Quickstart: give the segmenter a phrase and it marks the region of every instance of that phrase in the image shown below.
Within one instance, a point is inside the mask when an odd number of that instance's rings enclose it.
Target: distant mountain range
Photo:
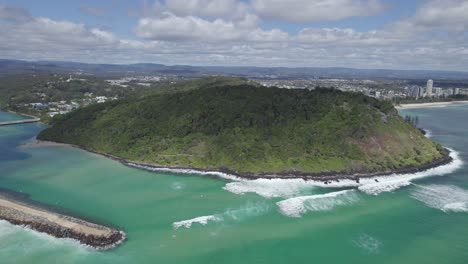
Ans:
[[[15,74],[65,73],[69,73],[80,72],[99,76],[110,77],[126,75],[133,75],[170,74],[191,77],[200,77],[212,75],[222,75],[255,78],[307,79],[314,78],[348,78],[365,79],[369,78],[396,79],[424,79],[453,80],[468,80],[468,72],[448,71],[408,70],[368,69],[361,69],[337,67],[330,68],[310,67],[293,68],[281,67],[247,67],[201,66],[177,65],[171,66],[160,64],[147,63],[129,64],[94,64],[71,62],[49,61],[28,61],[0,59],[0,76]]]

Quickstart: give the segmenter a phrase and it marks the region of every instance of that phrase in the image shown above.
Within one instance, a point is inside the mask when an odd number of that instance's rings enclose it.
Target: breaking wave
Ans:
[[[427,129],[424,129],[425,133],[425,135],[427,138],[431,138],[433,134],[431,130]]]
[[[267,213],[270,209],[270,204],[263,202],[258,203],[248,203],[238,208],[234,209],[228,209],[223,213],[205,216],[198,217],[191,219],[172,223],[175,230],[181,227],[190,228],[193,224],[198,223],[196,224],[206,225],[210,222],[227,222],[231,221],[236,222],[242,221],[246,219],[262,215]]]
[[[0,248],[0,253],[4,256],[12,255],[10,257],[16,257],[20,255],[26,258],[46,252],[57,251],[67,255],[71,259],[77,260],[90,254],[99,253],[91,247],[81,244],[76,240],[68,238],[57,238],[48,234],[36,231],[23,226],[14,225],[4,220],[0,220],[0,241],[2,241],[2,245]]]
[[[232,182],[225,185],[224,189],[232,193],[239,194],[251,193],[255,193],[266,198],[270,198],[281,197],[285,198],[294,196],[316,187],[315,182],[302,180],[303,179],[258,179],[254,180],[244,180]]]
[[[412,180],[414,180],[434,176],[439,176],[449,174],[462,167],[463,163],[459,156],[458,152],[450,149],[450,156],[452,157],[453,161],[448,164],[433,168],[420,172],[409,174],[392,174],[394,175],[375,177],[361,180],[361,184],[358,189],[368,194],[377,195],[383,192],[388,192],[393,191],[402,187],[410,185]]]
[[[14,225],[13,225],[8,222],[4,220],[0,220],[0,239],[4,240],[2,239],[5,237],[6,237],[15,232]]]
[[[429,185],[427,186],[415,185],[416,188],[411,192],[411,197],[417,200],[422,202],[428,206],[445,212],[468,212],[468,190],[462,189],[458,187],[450,185]]]
[[[255,193],[266,198],[289,198],[301,195],[310,194],[313,189],[318,187],[323,188],[343,188],[356,187],[361,191],[368,194],[375,195],[385,192],[390,192],[403,187],[410,185],[412,180],[434,176],[449,174],[460,168],[463,163],[459,156],[458,152],[450,149],[450,155],[453,160],[451,163],[424,171],[410,174],[395,174],[384,176],[378,176],[367,178],[361,178],[359,183],[353,180],[345,179],[325,183],[321,181],[298,179],[258,179],[250,180],[221,172],[213,171],[201,171],[189,169],[158,168],[132,163],[125,163],[130,166],[156,172],[164,172],[188,174],[200,174],[218,177],[231,181],[222,188],[235,194]]]
[[[403,187],[410,185],[412,180],[429,177],[449,174],[460,168],[463,163],[456,151],[450,150],[450,156],[454,159],[451,163],[420,172],[409,174],[395,174],[384,176],[379,176],[367,178],[361,178],[359,183],[353,180],[348,179],[330,182],[326,184],[323,182],[310,180],[296,179],[258,179],[252,180],[238,179],[225,185],[224,189],[235,194],[255,193],[266,198],[273,198],[277,197],[288,198],[309,193],[313,189],[318,187],[323,188],[344,188],[355,187],[362,192],[373,195],[377,195],[384,192],[390,192]]]
[[[301,215],[309,211],[324,211],[331,210],[338,206],[349,205],[359,200],[354,190],[343,190],[345,191],[340,191],[323,194],[296,197],[281,201],[277,203],[279,210],[283,215],[291,217],[301,217]]]
[[[365,193],[373,195],[377,195],[384,192],[391,192],[398,189],[406,186],[411,185],[410,179],[398,179],[392,180],[388,179],[390,180],[376,182],[366,183],[358,187],[358,190]]]
[[[223,220],[223,219],[217,216],[213,215],[208,215],[210,216],[202,216],[187,220],[180,221],[178,222],[174,222],[173,225],[174,228],[177,229],[181,227],[190,228],[192,225],[193,224],[197,223],[203,225],[207,225],[209,221],[213,221],[218,222]]]

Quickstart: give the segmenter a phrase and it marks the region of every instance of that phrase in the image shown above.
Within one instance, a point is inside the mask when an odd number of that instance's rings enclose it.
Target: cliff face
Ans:
[[[38,139],[74,144],[97,152],[109,154],[129,160],[171,167],[185,167],[207,169],[225,169],[242,174],[283,173],[289,172],[316,173],[338,172],[343,173],[368,172],[380,172],[422,166],[439,159],[445,154],[443,148],[425,137],[420,131],[403,120],[391,104],[358,94],[327,89],[305,90],[292,90],[244,85],[235,86],[210,86],[170,93],[164,93],[136,99],[93,105],[54,119],[50,127],[40,133]]]

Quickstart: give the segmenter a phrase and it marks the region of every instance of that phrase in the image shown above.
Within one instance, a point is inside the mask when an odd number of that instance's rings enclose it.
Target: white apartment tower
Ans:
[[[432,96],[433,92],[432,93],[433,87],[433,80],[429,79],[427,82],[427,86],[426,93],[427,96]]]

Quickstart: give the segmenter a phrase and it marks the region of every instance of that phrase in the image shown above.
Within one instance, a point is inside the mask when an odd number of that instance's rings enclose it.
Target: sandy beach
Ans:
[[[60,146],[65,147],[73,147],[68,144],[54,142],[46,141],[42,141],[34,139],[34,140],[31,141],[23,144],[18,147],[26,149],[27,148],[46,147]]]
[[[443,107],[451,105],[464,104],[468,104],[468,101],[451,101],[449,102],[441,102],[421,103],[403,104],[396,106],[394,106],[398,109],[409,109],[414,108],[433,107]]]

